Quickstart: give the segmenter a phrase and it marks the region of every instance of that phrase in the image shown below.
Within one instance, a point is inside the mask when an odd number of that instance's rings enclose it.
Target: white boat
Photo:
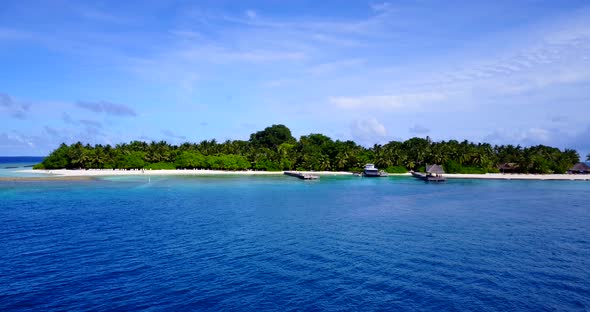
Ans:
[[[383,171],[381,171],[372,164],[366,164],[363,171],[363,176],[366,177],[383,177],[388,176],[386,175],[388,174]]]

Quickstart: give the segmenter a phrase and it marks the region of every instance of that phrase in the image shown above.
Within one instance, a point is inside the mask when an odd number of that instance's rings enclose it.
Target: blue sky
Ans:
[[[433,140],[464,139],[502,144],[540,144],[576,148],[583,156],[590,151],[590,4],[586,1],[349,1],[67,1],[19,1],[0,2],[0,155],[45,155],[63,141],[113,144],[135,140],[165,140],[172,143],[210,139],[247,139],[249,134],[277,122],[288,126],[296,137],[311,133],[323,133],[335,139],[351,139],[366,145],[429,135]]]

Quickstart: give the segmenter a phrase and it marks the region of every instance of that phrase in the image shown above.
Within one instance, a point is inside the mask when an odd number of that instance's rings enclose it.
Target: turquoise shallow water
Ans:
[[[410,178],[379,178],[327,177],[311,182],[280,176],[276,177],[152,177],[150,183],[143,177],[110,178],[95,181],[47,182],[0,182],[0,310],[196,310],[314,310],[337,311],[349,310],[496,311],[582,311],[590,309],[590,182],[558,181],[450,181],[442,185],[426,184]]]
[[[10,157],[0,156],[0,178],[11,177],[37,177],[41,175],[35,174],[26,173],[20,172],[26,170],[31,169],[33,165],[37,164],[43,161],[44,157]]]

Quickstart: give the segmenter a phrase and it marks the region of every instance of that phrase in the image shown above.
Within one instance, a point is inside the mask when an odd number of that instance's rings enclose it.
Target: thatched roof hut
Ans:
[[[578,163],[568,170],[568,173],[573,174],[590,174],[590,166],[589,166],[585,163]]]
[[[430,174],[444,174],[444,171],[442,167],[436,164],[432,164],[434,165],[427,165],[426,168],[426,172]]]

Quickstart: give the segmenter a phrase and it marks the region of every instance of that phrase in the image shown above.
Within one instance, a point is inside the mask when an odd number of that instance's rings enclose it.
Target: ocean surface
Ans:
[[[12,157],[0,156],[0,178],[5,177],[20,177],[39,176],[18,172],[20,170],[24,170],[31,169],[34,165],[39,163],[43,161],[44,157],[40,157],[22,156]]]
[[[0,181],[0,311],[97,311],[120,310],[169,311],[204,310],[262,311],[589,311],[590,305],[590,181],[493,181],[455,180],[442,184],[427,184],[408,177],[370,178],[348,177],[323,177],[318,181],[303,181],[288,177],[237,177],[124,177],[85,181],[16,182]]]

